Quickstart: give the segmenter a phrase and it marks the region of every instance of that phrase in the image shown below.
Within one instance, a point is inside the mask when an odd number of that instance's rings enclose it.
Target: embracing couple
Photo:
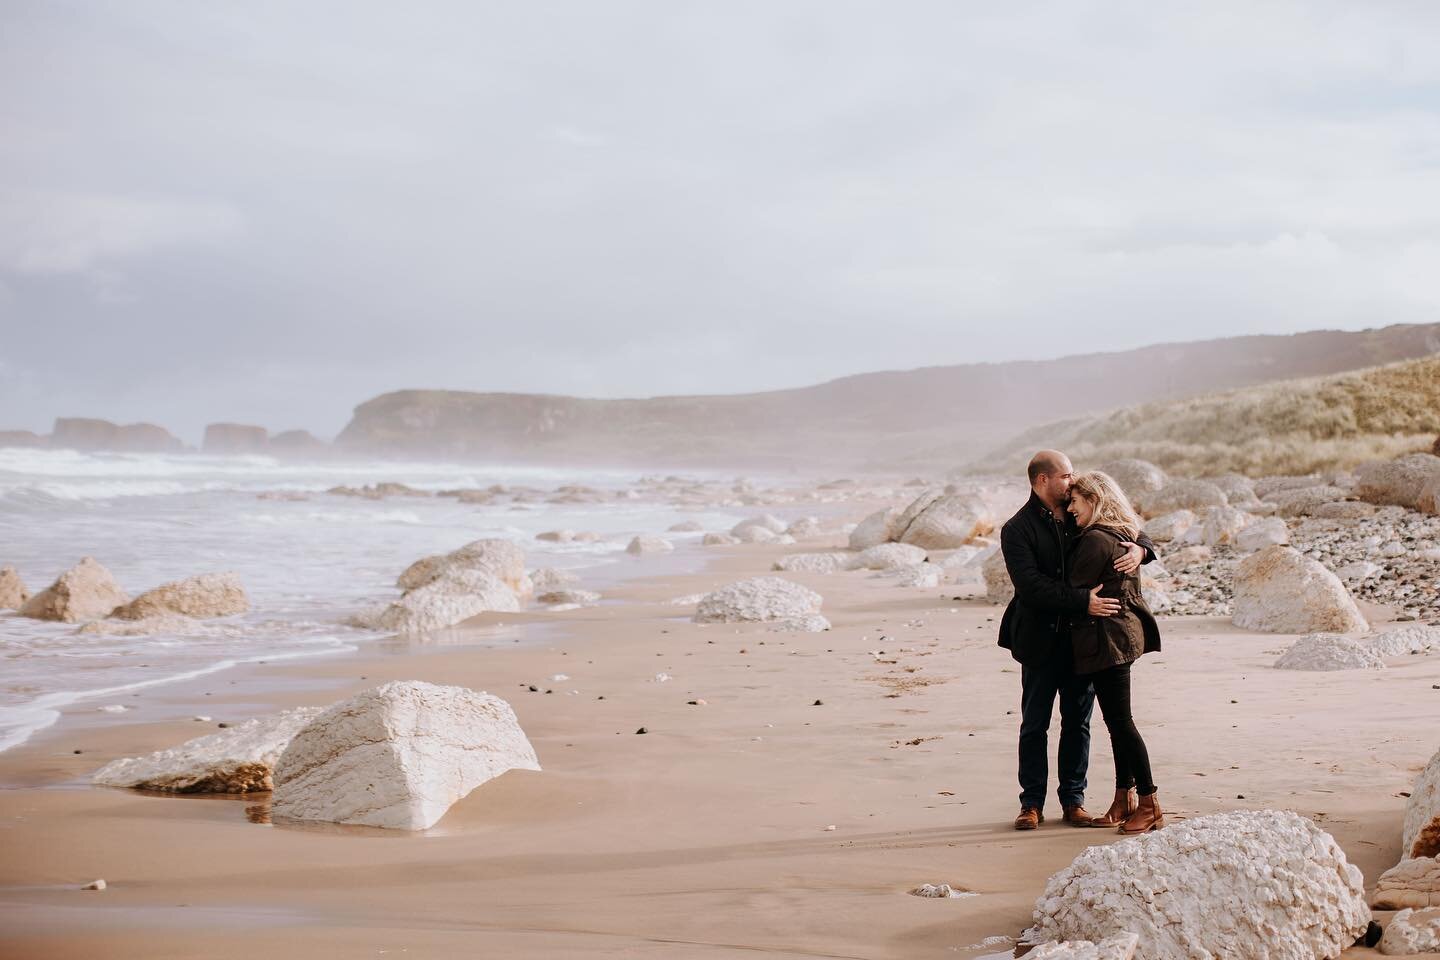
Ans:
[[[1061,729],[1058,753],[1059,797],[1065,822],[1078,827],[1108,827],[1129,835],[1143,833],[1164,826],[1147,750],[1131,716],[1131,666],[1142,654],[1161,649],[1158,627],[1141,594],[1139,567],[1155,559],[1154,545],[1141,531],[1139,518],[1116,481],[1098,470],[1076,475],[1068,458],[1056,450],[1036,452],[1028,467],[1032,496],[1002,528],[1001,549],[1015,593],[1002,618],[999,641],[1022,666],[1022,692],[1019,749],[1020,813],[1014,823],[1016,830],[1036,829],[1042,822],[1048,779],[1048,731],[1054,702],[1060,700]],[[1093,817],[1083,809],[1089,761],[1089,719],[1098,698],[1115,757],[1115,798],[1105,815]]]

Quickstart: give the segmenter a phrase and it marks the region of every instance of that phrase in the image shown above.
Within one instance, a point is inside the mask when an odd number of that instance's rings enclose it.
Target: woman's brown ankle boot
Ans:
[[[1119,826],[1119,832],[1128,835],[1141,834],[1164,827],[1163,813],[1158,803],[1158,793],[1138,797],[1138,808]]]
[[[1114,800],[1108,810],[1102,816],[1091,819],[1090,826],[1105,828],[1116,828],[1138,809],[1138,803],[1134,789],[1116,790]]]

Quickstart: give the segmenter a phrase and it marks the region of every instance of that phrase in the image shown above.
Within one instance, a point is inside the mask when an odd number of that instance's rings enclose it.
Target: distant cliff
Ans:
[[[692,466],[843,467],[901,462],[915,466],[954,466],[1034,425],[1150,401],[1172,399],[1293,378],[1330,374],[1440,353],[1440,324],[1395,326],[1359,332],[1318,331],[1287,336],[1249,336],[1037,361],[965,365],[857,375],[799,389],[728,396],[687,396],[607,400],[548,395],[409,390],[385,394],[361,404],[335,443],[356,452],[405,456],[437,456],[503,461]]]

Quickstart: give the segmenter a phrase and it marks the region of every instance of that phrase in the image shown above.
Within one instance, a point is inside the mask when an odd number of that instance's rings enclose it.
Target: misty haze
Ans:
[[[1440,949],[1440,7],[1413,3],[1018,4],[700,3],[39,3],[0,7],[0,824],[0,957],[747,957],[1348,958]]]

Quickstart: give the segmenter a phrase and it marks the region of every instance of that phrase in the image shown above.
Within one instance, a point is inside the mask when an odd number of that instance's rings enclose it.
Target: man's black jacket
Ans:
[[[1023,664],[1040,662],[1057,653],[1057,644],[1068,643],[1070,617],[1086,614],[1089,602],[1089,591],[1068,586],[1066,579],[1068,557],[1071,541],[1081,533],[1072,516],[1065,512],[1063,523],[1055,520],[1049,508],[1032,492],[1028,502],[1001,527],[1001,550],[1016,593],[1003,614],[999,632],[999,645],[1010,650],[1013,658]],[[1144,562],[1149,564],[1155,557],[1154,544],[1142,532],[1135,541],[1146,550]]]

